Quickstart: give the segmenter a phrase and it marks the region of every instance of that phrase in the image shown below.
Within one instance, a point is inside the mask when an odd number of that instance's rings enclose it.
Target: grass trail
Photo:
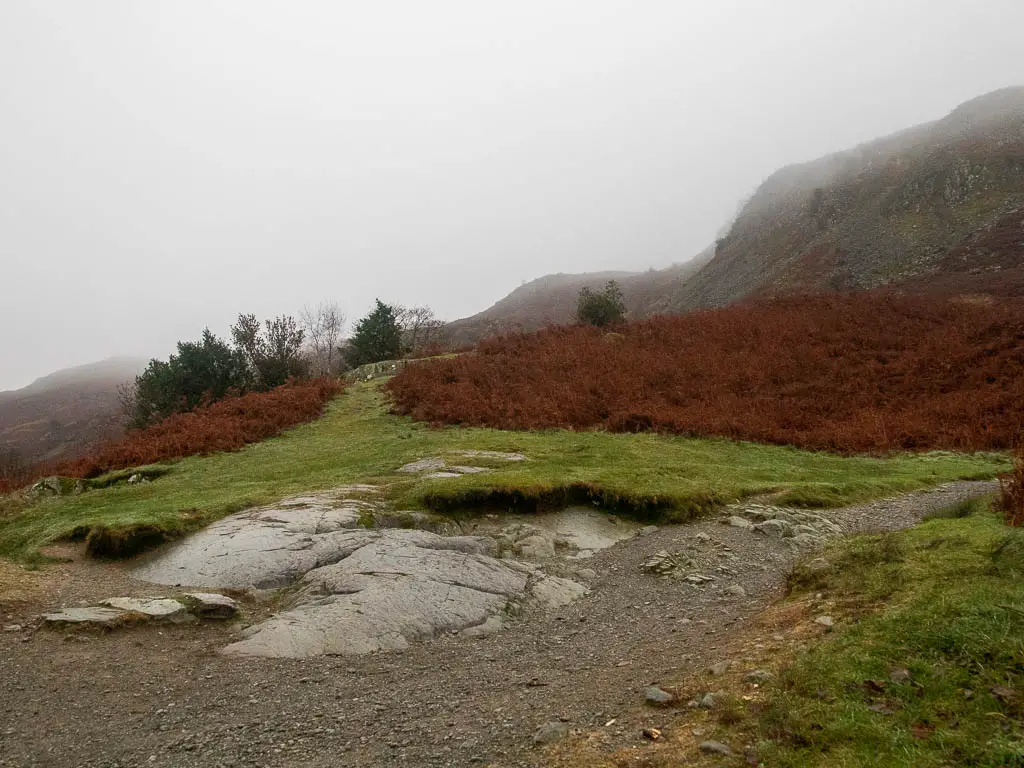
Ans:
[[[250,505],[272,502],[291,494],[358,482],[381,483],[396,507],[406,509],[455,505],[472,500],[557,498],[558,491],[578,485],[611,505],[659,510],[670,519],[682,519],[724,501],[761,492],[783,491],[783,500],[808,505],[829,506],[863,500],[961,478],[988,478],[1009,468],[1008,458],[998,454],[959,455],[946,452],[881,458],[851,458],[727,440],[567,431],[511,432],[479,428],[433,428],[387,413],[378,382],[353,386],[330,404],[323,418],[237,452],[191,458],[169,465],[169,472],[151,483],[133,486],[118,485],[75,496],[47,499],[0,517],[0,555],[19,558],[34,557],[41,545],[99,525],[117,530],[148,524],[175,536]],[[399,466],[422,457],[443,455],[464,449],[524,452],[531,460],[517,463],[490,462],[492,472],[439,481],[394,473]]]

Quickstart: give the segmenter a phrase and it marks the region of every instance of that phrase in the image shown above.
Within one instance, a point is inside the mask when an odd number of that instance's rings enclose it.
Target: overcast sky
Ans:
[[[1024,80],[1024,3],[1019,0],[606,0],[426,1],[2,0],[0,21],[0,389],[16,388],[51,370],[115,355],[167,356],[176,340],[196,338],[205,325],[224,335],[236,313],[288,314],[324,298],[336,299],[351,319],[366,311],[374,299],[430,305],[449,320],[484,309],[523,281],[548,273],[657,267],[688,259],[707,245],[743,198],[772,170],[946,114],[961,101]]]

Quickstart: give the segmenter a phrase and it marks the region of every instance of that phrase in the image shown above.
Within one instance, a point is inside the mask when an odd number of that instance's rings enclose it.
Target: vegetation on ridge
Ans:
[[[1015,444],[1024,421],[1024,305],[1015,300],[981,302],[874,294],[850,296],[798,297],[629,323],[610,335],[590,327],[565,327],[483,341],[475,354],[421,362],[407,367],[387,385],[396,411],[426,422],[514,429],[603,428],[617,432],[648,431],[733,438],[843,452],[944,449],[961,450],[1004,450]]]

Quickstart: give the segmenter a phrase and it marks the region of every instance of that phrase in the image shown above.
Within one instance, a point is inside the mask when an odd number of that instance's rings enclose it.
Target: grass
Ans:
[[[791,602],[830,600],[838,627],[781,666],[780,674],[737,709],[731,709],[709,736],[734,745],[755,745],[759,763],[779,768],[877,766],[1024,766],[1024,531],[1008,528],[983,504],[962,505],[911,530],[880,536],[857,537],[835,544],[824,556],[833,565],[828,571],[796,570]]]
[[[167,473],[150,483],[129,486],[120,484],[78,495],[46,499],[22,508],[12,504],[0,519],[0,555],[21,559],[37,558],[39,548],[53,541],[92,531],[126,531],[143,525],[173,538],[247,506],[275,501],[287,495],[352,483],[380,483],[396,509],[445,509],[500,504],[528,509],[540,504],[588,498],[623,512],[669,520],[686,519],[726,500],[766,492],[780,492],[782,501],[823,506],[858,501],[962,478],[988,478],[1009,468],[1009,459],[999,454],[962,455],[944,452],[877,458],[844,457],[726,440],[582,431],[509,432],[480,428],[433,428],[387,413],[378,382],[355,385],[329,405],[322,418],[236,452],[184,459],[168,466]],[[464,449],[523,452],[530,461],[509,463],[491,461],[492,472],[442,480],[395,474],[397,467],[423,457],[445,455]]]

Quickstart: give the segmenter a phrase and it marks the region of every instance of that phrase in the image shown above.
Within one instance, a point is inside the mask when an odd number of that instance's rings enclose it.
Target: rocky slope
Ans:
[[[944,118],[818,160],[781,169],[766,180],[743,209],[726,236],[717,243],[715,257],[681,290],[671,308],[676,311],[727,304],[740,298],[809,292],[858,290],[907,281],[915,290],[1011,290],[1010,286],[1024,287],[1024,86],[996,91],[963,104]]]

